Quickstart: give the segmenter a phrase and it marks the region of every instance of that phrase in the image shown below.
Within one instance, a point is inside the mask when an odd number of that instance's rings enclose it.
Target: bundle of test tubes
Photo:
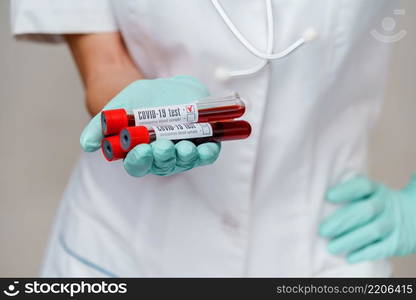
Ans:
[[[244,139],[251,135],[251,127],[248,122],[241,120],[235,120],[245,113],[245,103],[237,92],[233,92],[224,96],[217,97],[213,96],[191,103],[175,105],[133,109],[129,111],[121,108],[101,111],[101,124],[104,137],[102,141],[102,152],[108,161],[123,159],[129,151],[139,144],[148,144],[158,139],[168,139],[174,143],[184,140],[189,140],[197,145],[206,142],[217,142]]]

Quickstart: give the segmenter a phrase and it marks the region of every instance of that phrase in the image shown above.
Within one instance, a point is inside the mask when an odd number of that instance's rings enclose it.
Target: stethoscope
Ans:
[[[254,47],[235,25],[231,20],[218,0],[210,0],[218,13],[230,31],[244,47],[254,55],[263,60],[257,65],[248,69],[232,71],[224,67],[220,67],[215,70],[215,78],[220,81],[224,82],[229,80],[232,78],[243,77],[255,74],[262,70],[272,60],[276,60],[284,58],[306,43],[316,39],[318,33],[312,28],[306,29],[301,38],[300,38],[287,48],[281,52],[273,53],[274,39],[274,17],[273,13],[272,0],[265,0],[267,19],[267,46],[266,52],[263,52]]]

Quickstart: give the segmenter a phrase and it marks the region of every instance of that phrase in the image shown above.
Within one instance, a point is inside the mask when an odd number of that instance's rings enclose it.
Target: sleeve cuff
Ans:
[[[16,39],[52,42],[59,42],[63,41],[63,34],[97,33],[104,32],[114,32],[119,30],[109,2],[104,0],[98,0],[100,5],[92,5],[98,1],[85,1],[90,5],[80,5],[80,1],[72,0],[74,5],[63,5],[67,0],[54,1],[48,0],[33,1],[19,0],[12,7],[12,32]],[[43,3],[43,5],[33,6],[33,2]]]

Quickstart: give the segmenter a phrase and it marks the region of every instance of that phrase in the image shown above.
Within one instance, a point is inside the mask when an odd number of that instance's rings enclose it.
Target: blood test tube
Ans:
[[[241,117],[245,111],[245,103],[238,93],[233,92],[224,96],[211,96],[192,103],[176,105],[155,107],[140,109],[135,109],[128,111],[122,108],[110,110],[106,110],[101,113],[101,123],[103,135],[105,136],[117,134],[123,129],[127,127],[146,125],[154,126],[166,124],[175,124],[201,122],[209,122],[235,119]]]
[[[112,161],[124,158],[127,154],[127,151],[124,151],[121,147],[120,142],[120,138],[117,134],[116,136],[112,136],[104,138],[102,141],[101,146],[104,156],[108,161]]]
[[[129,151],[139,144],[150,143],[158,139],[166,139],[171,140],[175,143],[181,140],[188,140],[198,145],[199,144],[207,142],[219,142],[224,141],[244,139],[249,137],[251,133],[251,127],[248,122],[241,120],[237,120],[235,121],[224,121],[205,123],[198,123],[176,124],[162,125],[149,127],[143,126],[128,127],[122,130],[119,136],[121,149],[125,151]]]

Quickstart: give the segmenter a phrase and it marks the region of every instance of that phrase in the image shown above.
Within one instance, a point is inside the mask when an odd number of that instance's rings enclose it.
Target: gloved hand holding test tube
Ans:
[[[195,78],[188,76],[178,76],[174,78],[150,80],[139,80],[129,85],[105,106],[102,113],[95,116],[84,130],[80,139],[81,145],[84,150],[89,152],[96,151],[101,147],[106,158],[112,160],[123,158],[124,168],[130,175],[138,177],[150,174],[166,176],[174,174],[200,166],[211,164],[217,159],[221,147],[219,138],[205,137],[190,136],[190,140],[198,140],[197,145],[185,138],[175,139],[155,134],[156,139],[147,143],[140,143],[128,152],[121,148],[119,131],[131,125],[135,126],[140,125],[152,126],[156,131],[166,125],[185,124],[191,121],[195,122],[208,121],[230,120],[241,116],[245,111],[245,104],[235,92],[220,98],[210,97],[205,87]],[[106,134],[111,133],[115,135],[105,137],[103,130]],[[193,117],[187,114],[194,110]],[[251,127],[246,136],[250,135]]]

